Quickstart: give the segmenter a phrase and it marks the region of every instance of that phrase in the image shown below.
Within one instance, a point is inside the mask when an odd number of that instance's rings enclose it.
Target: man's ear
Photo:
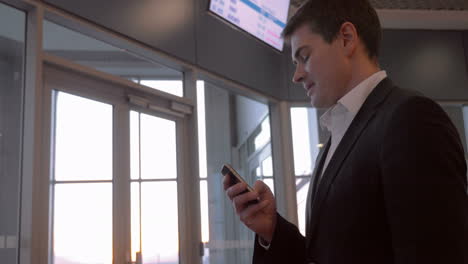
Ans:
[[[356,49],[358,41],[358,35],[357,31],[355,27],[352,23],[348,22],[344,22],[341,26],[339,33],[342,39],[342,45],[344,49],[347,56],[352,56],[354,53]]]

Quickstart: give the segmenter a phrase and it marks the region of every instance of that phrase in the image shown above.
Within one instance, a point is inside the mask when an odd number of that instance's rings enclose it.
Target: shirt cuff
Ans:
[[[258,236],[258,241],[259,245],[265,249],[266,250],[268,250],[270,248],[270,244],[262,238],[263,237]]]

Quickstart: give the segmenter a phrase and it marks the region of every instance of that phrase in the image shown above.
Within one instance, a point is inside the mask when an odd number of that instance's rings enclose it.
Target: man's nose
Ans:
[[[296,67],[293,77],[292,81],[295,83],[299,83],[303,81],[304,77],[304,73],[302,69],[299,68],[301,67]]]

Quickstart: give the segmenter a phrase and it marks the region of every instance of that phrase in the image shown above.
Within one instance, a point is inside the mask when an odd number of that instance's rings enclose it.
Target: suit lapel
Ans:
[[[316,160],[316,165],[311,176],[308,192],[306,203],[306,238],[311,237],[309,236],[310,230],[310,222],[312,209],[311,206],[316,193],[318,180],[320,178],[327,155],[328,152],[331,145],[330,137],[324,147],[322,148]]]
[[[330,188],[342,165],[345,160],[369,122],[374,116],[378,106],[386,97],[393,86],[390,80],[387,78],[380,82],[379,84],[368,97],[347,130],[329,162],[318,185],[316,193],[308,208],[310,212],[310,218],[307,218],[308,229],[307,238],[308,245],[312,237],[319,219],[320,211],[327,196]]]

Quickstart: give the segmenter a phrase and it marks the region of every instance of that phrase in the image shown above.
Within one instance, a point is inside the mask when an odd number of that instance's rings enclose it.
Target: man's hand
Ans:
[[[247,189],[247,185],[244,183],[238,183],[230,187],[230,176],[224,176],[223,183],[227,195],[231,200],[236,211],[237,215],[239,215],[241,221],[250,229],[256,233],[267,242],[270,243],[272,239],[276,224],[276,204],[274,196],[268,186],[262,181],[256,181],[253,187],[254,191],[240,194]],[[250,204],[248,203],[253,200],[258,200],[258,203]]]

